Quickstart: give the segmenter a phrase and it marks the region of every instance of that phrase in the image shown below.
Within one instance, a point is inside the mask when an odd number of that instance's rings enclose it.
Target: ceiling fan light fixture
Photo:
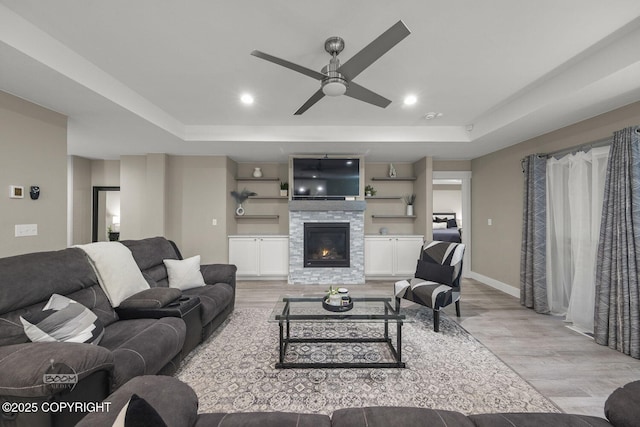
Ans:
[[[333,77],[335,78],[330,78],[325,80],[322,84],[322,89],[323,93],[327,96],[339,96],[345,94],[347,89],[347,84],[346,80],[338,77]]]

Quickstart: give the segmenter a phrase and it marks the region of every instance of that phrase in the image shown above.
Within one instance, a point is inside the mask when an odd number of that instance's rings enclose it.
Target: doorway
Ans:
[[[446,210],[456,214],[457,224],[460,229],[461,242],[466,246],[463,265],[463,276],[468,277],[471,267],[471,171],[434,171],[432,176],[434,188],[442,188],[446,190],[447,186],[451,185],[450,189],[456,188],[459,193],[459,199],[456,203],[452,200],[447,201]],[[433,212],[441,212],[437,210],[435,197],[432,200]],[[455,199],[452,195],[456,192],[451,190],[446,195]]]
[[[119,240],[120,226],[120,186],[94,186],[92,198],[92,242],[115,240]]]

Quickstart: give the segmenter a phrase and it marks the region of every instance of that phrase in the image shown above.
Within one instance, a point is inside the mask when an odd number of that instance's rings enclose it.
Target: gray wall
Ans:
[[[525,156],[535,153],[544,153],[588,143],[611,136],[613,132],[628,126],[640,124],[640,102],[639,102],[512,146],[485,156],[472,160],[472,246],[473,252],[472,271],[519,289],[519,273],[523,194],[523,179],[520,161]],[[488,226],[488,219],[492,219],[492,225]]]
[[[0,257],[8,256],[36,251],[63,249],[67,243],[67,152],[66,148],[67,120],[65,116],[38,106],[6,93],[0,91]],[[38,236],[14,237],[16,224],[38,224]],[[10,185],[24,186],[26,196],[22,199],[9,199]],[[31,200],[28,194],[31,185],[40,185],[41,193],[39,200]]]

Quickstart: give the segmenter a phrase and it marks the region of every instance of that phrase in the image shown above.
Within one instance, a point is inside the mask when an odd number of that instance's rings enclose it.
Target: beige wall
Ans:
[[[430,157],[425,157],[414,164],[414,173],[417,178],[415,182],[416,202],[414,208],[414,214],[418,216],[415,221],[414,233],[419,235],[423,235],[426,240],[431,240],[433,235],[432,224],[433,203],[432,200],[433,178],[433,159]]]
[[[120,160],[91,160],[91,186],[120,186]]]
[[[0,91],[0,257],[38,251],[61,249],[67,246],[67,152],[66,148],[67,120],[64,116]],[[38,224],[38,236],[15,237],[15,224]],[[10,185],[24,186],[25,195],[24,199],[9,199]],[[31,185],[40,185],[41,193],[39,200],[31,200],[28,193]]]
[[[610,137],[613,132],[628,126],[640,124],[640,102],[639,102],[515,145],[485,156],[472,160],[472,243],[473,254],[472,271],[519,289],[519,273],[523,194],[523,179],[520,160],[529,154],[550,152],[583,144]],[[488,219],[492,219],[492,225],[488,226]]]
[[[433,160],[433,170],[438,172],[443,171],[471,171],[471,160],[448,160],[450,161],[442,160]]]
[[[92,191],[91,184],[92,164],[91,160],[82,157],[74,156],[70,156],[69,166],[70,192],[70,197],[72,198],[71,217],[71,245],[91,243],[92,235],[91,223]]]
[[[228,248],[227,235],[231,198],[229,194],[230,182],[229,160],[225,157],[219,156],[169,156],[167,172],[167,229],[166,236],[176,242],[184,257],[201,254],[202,263],[226,263],[228,259]],[[217,225],[212,225],[212,219],[217,219]]]

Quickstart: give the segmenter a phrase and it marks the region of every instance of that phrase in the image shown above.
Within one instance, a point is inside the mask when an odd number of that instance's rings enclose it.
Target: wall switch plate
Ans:
[[[38,235],[38,228],[37,224],[16,224],[15,227],[15,237],[19,237],[34,236]]]
[[[492,219],[488,219],[487,222],[488,226],[492,226]]]
[[[215,219],[212,219],[212,226],[216,226],[217,224],[217,219],[213,218]]]

